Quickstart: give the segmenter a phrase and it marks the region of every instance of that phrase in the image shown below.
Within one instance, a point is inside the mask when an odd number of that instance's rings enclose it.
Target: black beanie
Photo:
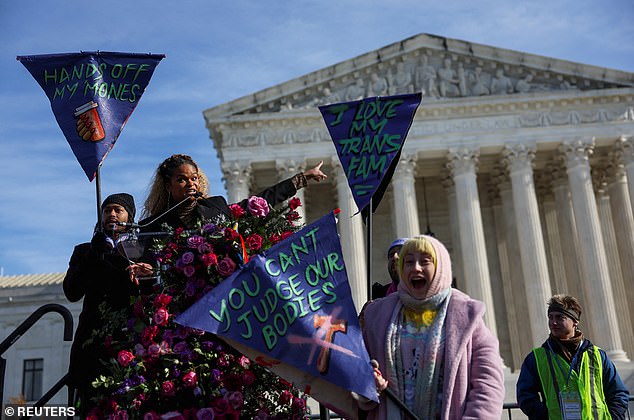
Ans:
[[[129,194],[125,193],[117,193],[109,196],[104,200],[101,206],[102,211],[107,204],[114,204],[121,205],[128,212],[129,218],[128,222],[133,224],[136,210],[133,196]]]

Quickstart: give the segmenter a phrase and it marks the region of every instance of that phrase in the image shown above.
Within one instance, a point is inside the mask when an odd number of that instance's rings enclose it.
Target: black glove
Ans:
[[[91,241],[91,249],[95,252],[99,254],[106,253],[110,253],[114,248],[114,241],[104,233],[101,231],[96,231]]]

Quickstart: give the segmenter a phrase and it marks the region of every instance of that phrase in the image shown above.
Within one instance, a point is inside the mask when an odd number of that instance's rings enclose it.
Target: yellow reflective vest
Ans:
[[[555,377],[559,391],[574,392],[579,393],[581,404],[581,420],[588,420],[611,419],[605,399],[603,388],[603,373],[601,356],[597,347],[593,345],[590,349],[582,352],[578,372],[570,369],[570,364],[561,356],[543,347],[533,349],[538,371],[548,410],[549,419],[563,419],[554,380],[551,372],[555,372]],[[550,355],[552,366],[548,361]]]

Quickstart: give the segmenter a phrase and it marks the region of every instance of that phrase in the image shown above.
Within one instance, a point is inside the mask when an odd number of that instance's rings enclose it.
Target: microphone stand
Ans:
[[[192,199],[196,199],[202,197],[202,193],[199,192],[193,195],[188,196],[176,204],[154,218],[148,222],[142,225],[133,223],[116,222],[116,224],[120,226],[129,227],[133,229],[138,229],[146,227],[152,224],[186,202]]]
[[[166,232],[149,232],[142,234],[138,234],[139,229],[149,226],[186,202],[203,196],[203,194],[199,192],[195,194],[187,197],[157,216],[145,224],[140,224],[121,222],[116,222],[116,225],[129,228],[128,236],[122,241],[138,242],[138,236],[151,236],[166,235]],[[123,255],[127,260],[130,265],[137,263],[130,259],[124,245],[122,245]],[[137,280],[146,280],[153,279],[160,282],[160,277],[156,276],[152,276],[148,277],[142,277]]]

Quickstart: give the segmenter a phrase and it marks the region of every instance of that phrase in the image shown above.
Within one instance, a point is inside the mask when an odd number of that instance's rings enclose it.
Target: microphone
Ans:
[[[204,197],[204,193],[198,191],[193,194],[186,197],[172,207],[168,209],[151,220],[142,225],[133,223],[116,222],[117,225],[121,226],[130,227],[136,229],[143,228],[149,226],[157,220],[169,213],[187,201],[192,199],[196,200]]]
[[[140,225],[135,223],[119,222],[114,223],[118,226],[128,227],[133,228],[139,228],[140,226]]]

